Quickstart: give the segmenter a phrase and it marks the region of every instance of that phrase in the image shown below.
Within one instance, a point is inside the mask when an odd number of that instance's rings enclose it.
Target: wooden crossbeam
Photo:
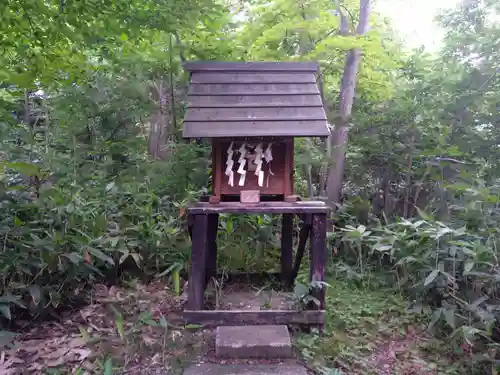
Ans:
[[[184,319],[187,324],[199,324],[207,327],[229,325],[233,326],[238,325],[279,325],[283,324],[304,325],[323,325],[325,321],[325,310],[308,310],[302,311],[280,310],[262,310],[258,311],[250,310],[206,310],[202,311],[184,310],[183,315]]]

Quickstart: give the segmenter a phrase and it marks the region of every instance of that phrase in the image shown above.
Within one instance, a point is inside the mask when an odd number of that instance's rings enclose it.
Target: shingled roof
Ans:
[[[183,138],[243,137],[254,136],[290,136],[299,137],[328,136],[329,131],[320,93],[314,76],[319,67],[314,63],[282,62],[252,62],[246,63],[224,62],[189,62],[184,67],[192,74],[188,94],[188,106],[184,121]]]

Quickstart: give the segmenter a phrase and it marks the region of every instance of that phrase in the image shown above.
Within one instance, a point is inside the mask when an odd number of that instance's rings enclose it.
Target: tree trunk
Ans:
[[[165,159],[167,155],[167,139],[170,116],[169,111],[169,94],[167,88],[162,80],[160,80],[154,83],[153,93],[153,97],[158,106],[150,121],[149,127],[149,131],[148,154],[155,159]]]
[[[339,115],[331,135],[332,155],[333,164],[330,168],[328,175],[327,188],[328,204],[332,207],[340,201],[343,179],[345,155],[348,137],[349,123],[351,116],[356,84],[356,78],[361,58],[361,50],[357,48],[349,51],[347,55],[341,83],[340,92]],[[369,29],[369,21],[371,4],[371,0],[360,0],[360,16],[359,23],[356,29],[356,35],[363,35],[367,33]],[[348,34],[348,26],[345,15],[339,6],[339,11],[341,19],[341,33]]]

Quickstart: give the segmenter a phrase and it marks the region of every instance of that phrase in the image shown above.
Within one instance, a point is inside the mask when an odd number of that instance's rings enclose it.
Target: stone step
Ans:
[[[221,326],[216,329],[216,356],[228,358],[283,358],[292,356],[292,349],[290,336],[288,329],[285,325],[259,325],[255,326]]]
[[[192,365],[184,370],[184,375],[309,375],[304,367],[297,365],[279,364],[275,365],[223,365],[206,363],[204,364]]]

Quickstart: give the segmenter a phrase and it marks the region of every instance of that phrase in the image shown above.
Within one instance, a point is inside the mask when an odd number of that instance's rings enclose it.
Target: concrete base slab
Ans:
[[[239,358],[279,358],[290,357],[292,354],[292,349],[290,337],[287,327],[283,325],[262,325],[258,326],[221,326],[217,328],[216,335],[216,356],[220,357]]]
[[[193,365],[189,367],[184,371],[184,375],[307,375],[308,373],[304,367],[297,365],[279,365],[281,364],[273,365],[226,365],[210,364],[203,364]]]

